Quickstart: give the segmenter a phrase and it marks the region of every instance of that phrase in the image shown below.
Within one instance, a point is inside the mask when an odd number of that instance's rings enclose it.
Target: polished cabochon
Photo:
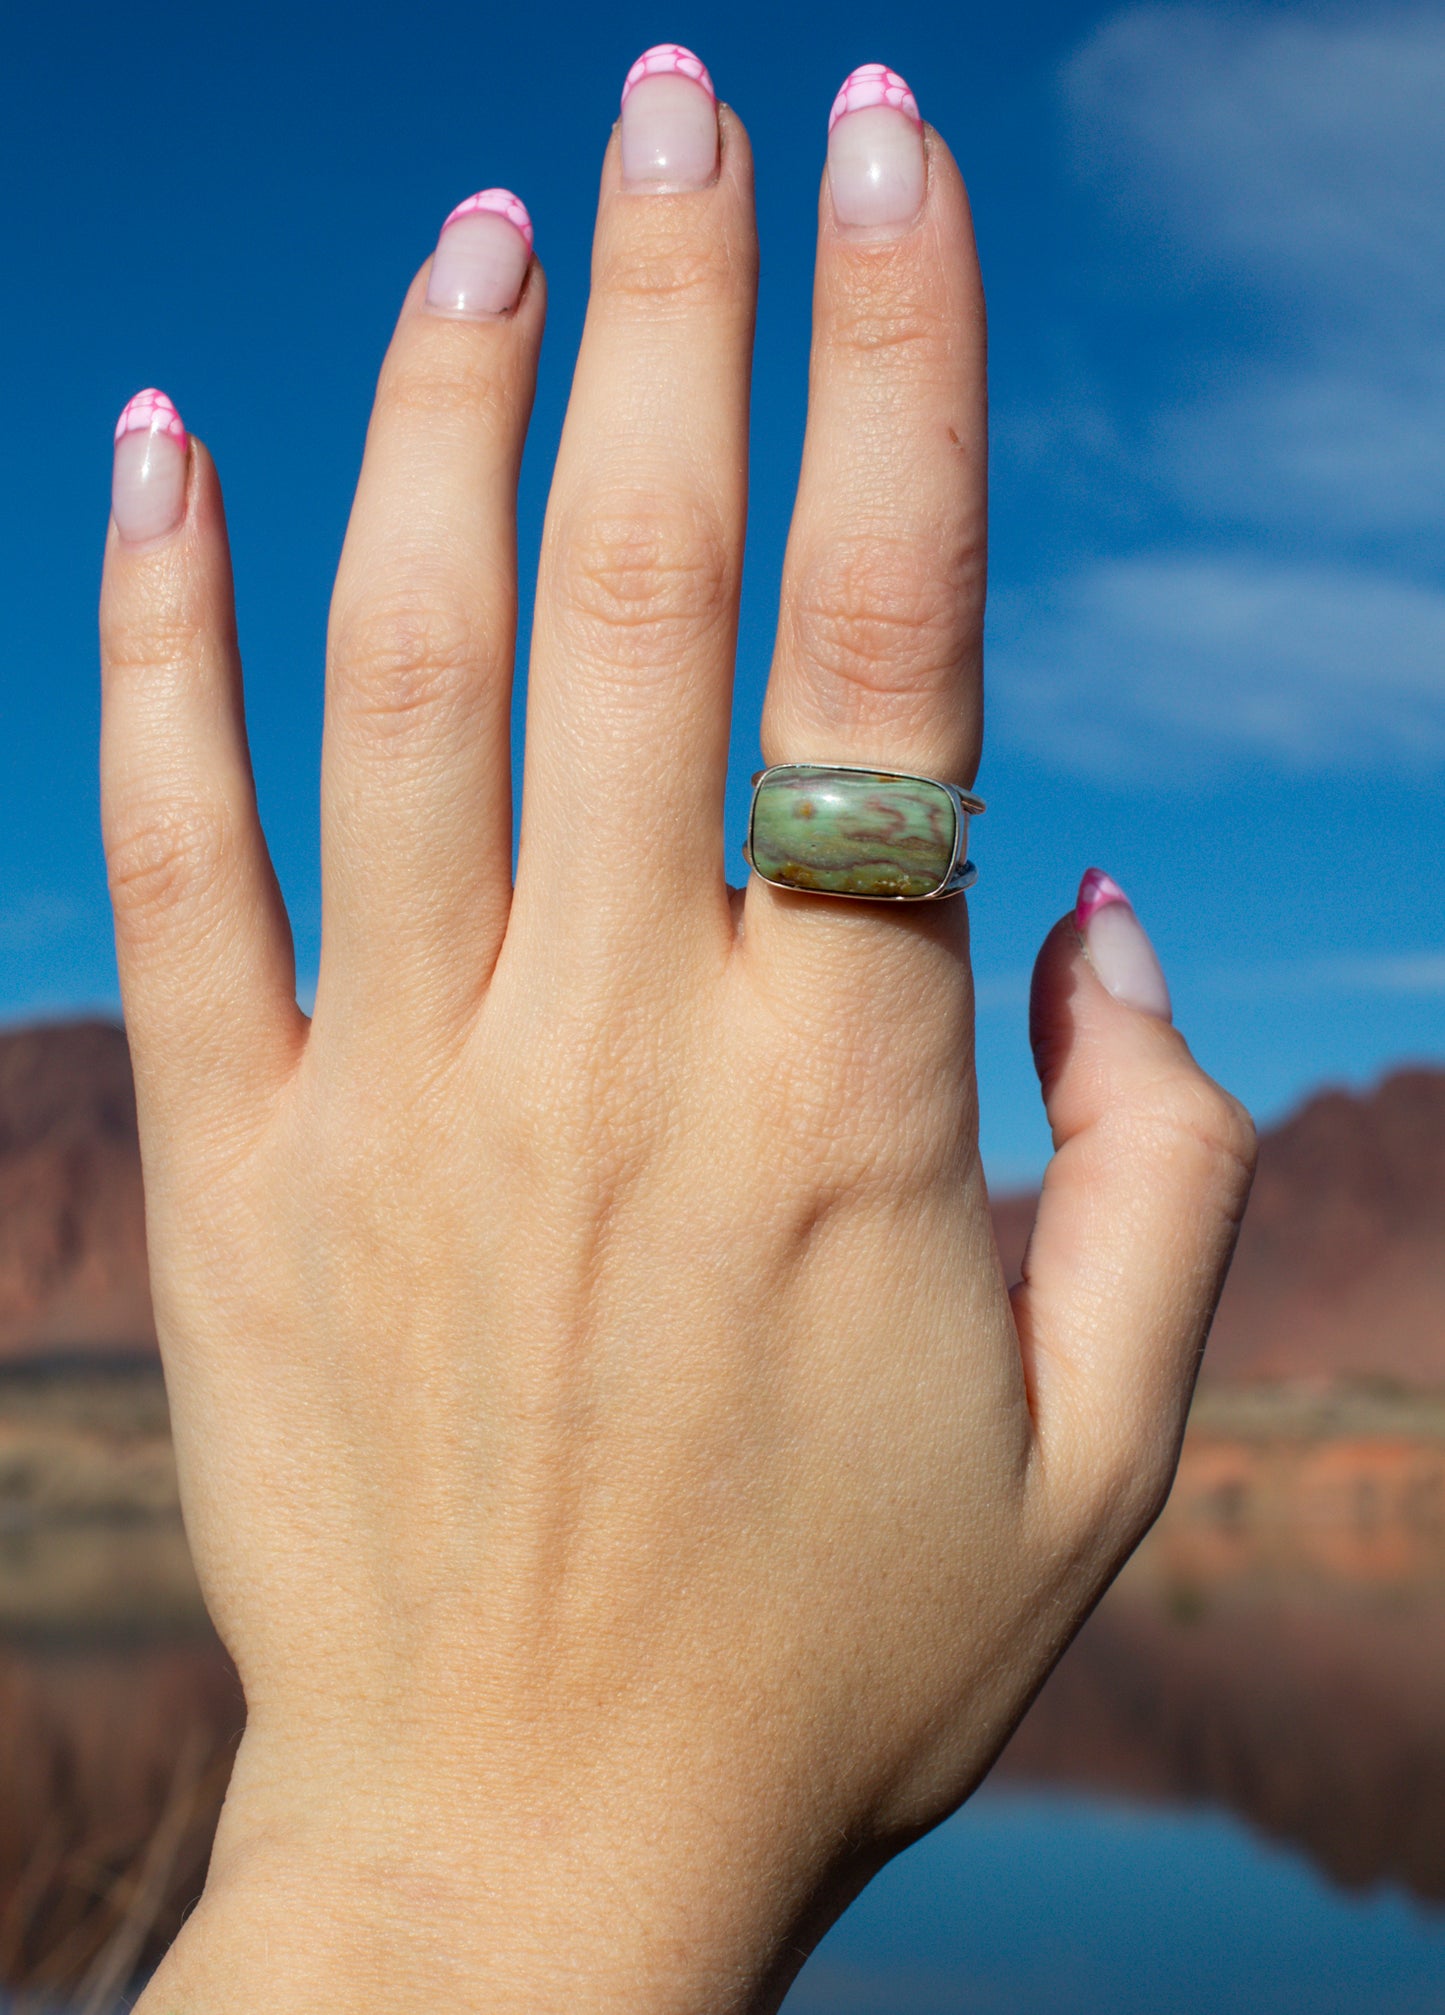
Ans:
[[[755,872],[769,883],[802,891],[871,899],[918,900],[953,892],[968,884],[960,874],[969,810],[982,809],[982,803],[932,779],[911,774],[840,766],[785,764],[766,769],[756,777],[745,853]]]

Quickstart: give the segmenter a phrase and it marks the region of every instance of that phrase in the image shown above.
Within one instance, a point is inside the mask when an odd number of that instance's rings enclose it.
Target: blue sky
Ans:
[[[898,67],[960,157],[973,194],[991,309],[995,526],[982,880],[974,897],[986,1161],[1000,1186],[1035,1175],[1047,1150],[1023,1029],[1031,953],[1090,863],[1125,883],[1160,946],[1183,1024],[1203,1061],[1269,1119],[1321,1080],[1365,1082],[1392,1062],[1445,1049],[1445,858],[1437,840],[1445,746],[1445,269],[1438,252],[1445,173],[1445,14],[1430,5],[925,5],[552,7],[144,5],[23,10],[8,25],[0,98],[7,288],[0,365],[11,388],[0,512],[0,1020],[114,1004],[115,986],[96,819],[94,605],[114,414],[138,385],[160,383],[216,452],[228,492],[260,795],[307,972],[318,936],[315,788],[325,610],[377,364],[402,290],[453,202],[488,183],[516,187],[532,209],[553,303],[523,497],[523,551],[534,545],[580,323],[598,164],[627,64],[652,41],[689,42],[749,124],[758,158],[763,269],[755,411],[754,502],[734,750],[734,841],[756,729],[802,423],[814,205],[828,105],[842,75],[865,59]]]

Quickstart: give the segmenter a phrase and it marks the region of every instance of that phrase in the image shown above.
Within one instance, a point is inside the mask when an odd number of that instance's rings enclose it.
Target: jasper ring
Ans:
[[[755,773],[744,855],[755,874],[768,883],[793,890],[867,900],[926,901],[954,895],[973,885],[978,871],[966,857],[969,816],[984,812],[984,801],[956,786],[914,774],[844,765],[779,764]]]

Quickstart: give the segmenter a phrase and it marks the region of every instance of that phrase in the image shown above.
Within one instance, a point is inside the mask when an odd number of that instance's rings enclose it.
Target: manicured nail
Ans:
[[[426,297],[431,308],[457,316],[482,317],[506,313],[516,305],[532,254],[534,231],[527,209],[515,195],[504,189],[487,189],[464,200],[446,218],[432,262]]]
[[[668,44],[649,49],[631,67],[623,88],[621,118],[621,167],[624,187],[657,191],[700,189],[715,180],[718,160],[718,130],[715,94],[708,71],[697,56],[681,46]]]
[[[866,64],[853,71],[840,89],[829,118],[828,175],[834,218],[842,228],[878,237],[897,235],[916,217],[925,197],[926,177],[922,122],[916,101],[905,80],[881,64]]]
[[[142,544],[175,530],[184,515],[188,462],[188,435],[177,410],[165,393],[151,387],[136,394],[123,409],[116,425],[112,491],[112,513],[117,530],[125,543]]]
[[[1100,981],[1113,996],[1130,1006],[1167,1021],[1173,1018],[1169,990],[1156,954],[1125,893],[1107,874],[1092,868],[1086,872],[1080,886],[1074,920],[1089,961]]]

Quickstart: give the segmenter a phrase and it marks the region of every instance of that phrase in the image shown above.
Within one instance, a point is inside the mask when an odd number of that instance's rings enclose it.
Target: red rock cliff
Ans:
[[[145,1261],[143,1207],[129,1051],[122,1031],[106,1022],[76,1022],[0,1034],[0,1360],[53,1353],[154,1349],[154,1332]]]
[[[1413,1385],[1445,1386],[1445,1071],[1417,1067],[1394,1074],[1365,1095],[1330,1090],[1314,1097],[1261,1141],[1258,1176],[1205,1361],[1205,1377],[1216,1380],[1378,1377]],[[994,1209],[1005,1265],[1016,1279],[1034,1199],[1005,1196]]]
[[[1312,1099],[1262,1141],[1259,1175],[1206,1361],[1206,1376],[1223,1379],[1371,1376],[1445,1387],[1445,1071],[1420,1068],[1396,1073],[1364,1096],[1331,1090]],[[78,1022],[0,1034],[0,1359],[70,1350],[128,1350],[155,1347],[144,1257],[142,1200],[128,1052],[122,1031],[105,1023]],[[1004,1197],[994,1207],[1005,1264],[1014,1278],[1034,1207],[1031,1197]]]

